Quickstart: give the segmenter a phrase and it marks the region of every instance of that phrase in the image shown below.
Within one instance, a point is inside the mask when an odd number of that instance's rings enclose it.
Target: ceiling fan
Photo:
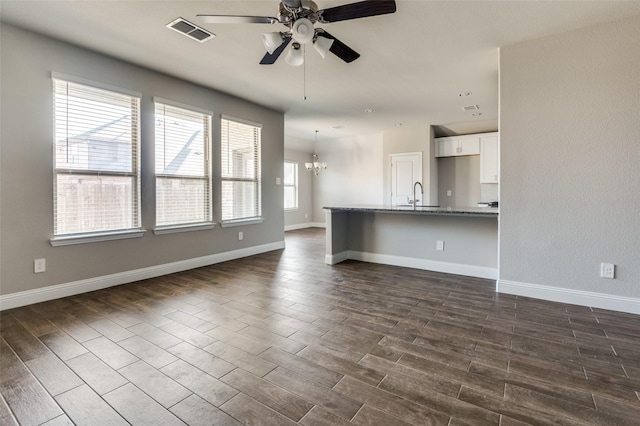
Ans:
[[[197,17],[204,22],[217,24],[238,23],[283,24],[288,27],[288,31],[263,33],[262,37],[267,53],[259,64],[266,65],[274,64],[290,42],[291,46],[284,60],[289,64],[295,66],[303,65],[304,60],[302,46],[310,42],[324,59],[328,51],[332,53],[347,63],[351,62],[359,58],[360,54],[356,52],[323,29],[313,27],[317,23],[324,24],[341,21],[393,13],[397,10],[395,0],[366,0],[320,10],[313,0],[281,0],[277,17],[255,16],[198,14]]]

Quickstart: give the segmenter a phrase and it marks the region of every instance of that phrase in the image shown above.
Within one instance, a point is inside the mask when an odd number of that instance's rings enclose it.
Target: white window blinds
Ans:
[[[283,181],[284,187],[284,209],[286,210],[298,208],[298,163],[294,162],[284,162],[284,177]]]
[[[55,236],[125,230],[140,228],[139,204],[138,143],[139,139],[139,97],[55,78],[53,79],[54,91],[54,232]]]
[[[211,222],[211,177],[209,161],[209,149],[211,115],[162,103],[156,100],[155,107],[155,162],[156,184],[156,226],[188,225]]]
[[[229,118],[223,117],[221,121],[221,146],[222,222],[227,221],[256,218],[260,217],[261,213],[260,163],[261,141],[261,125],[249,123]]]

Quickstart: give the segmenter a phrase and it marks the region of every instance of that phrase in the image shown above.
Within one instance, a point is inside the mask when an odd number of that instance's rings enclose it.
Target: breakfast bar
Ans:
[[[457,209],[423,206],[324,206],[326,217],[326,250],[325,263],[333,265],[348,259],[407,267],[497,280],[498,244],[498,208],[482,207]]]

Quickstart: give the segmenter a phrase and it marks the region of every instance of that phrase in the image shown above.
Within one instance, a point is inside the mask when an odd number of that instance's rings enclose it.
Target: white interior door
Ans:
[[[391,201],[392,205],[404,205],[409,204],[409,200],[413,200],[413,188],[416,181],[422,183],[422,152],[415,152],[413,153],[390,154],[391,180]],[[417,204],[421,204],[422,198],[422,194],[418,188],[416,194]]]

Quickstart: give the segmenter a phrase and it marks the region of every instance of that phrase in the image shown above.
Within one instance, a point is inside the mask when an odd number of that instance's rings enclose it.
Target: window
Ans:
[[[161,227],[190,225],[211,222],[211,178],[209,160],[209,150],[211,114],[191,110],[168,104],[167,101],[155,98],[155,162],[156,184],[156,226]]]
[[[259,219],[261,214],[260,162],[261,142],[261,125],[222,116],[221,123],[221,144],[222,222],[255,219]]]
[[[139,176],[138,172],[139,110],[140,96],[125,93],[118,90],[105,89],[61,79],[53,75],[54,95],[54,236],[103,233],[139,229],[140,224],[139,203]]]
[[[293,210],[298,208],[298,163],[285,161],[284,166],[284,210]]]

